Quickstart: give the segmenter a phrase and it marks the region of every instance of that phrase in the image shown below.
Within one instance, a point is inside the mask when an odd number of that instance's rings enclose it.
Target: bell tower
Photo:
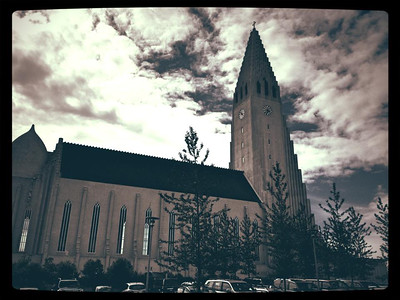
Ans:
[[[233,97],[233,106],[231,130],[230,161],[230,168],[243,171],[262,201],[271,201],[270,196],[266,189],[267,182],[270,181],[269,173],[278,161],[288,184],[290,212],[295,212],[302,203],[311,215],[309,202],[306,195],[306,189],[302,179],[301,172],[297,165],[297,156],[293,150],[293,143],[290,139],[289,132],[286,126],[286,120],[282,112],[282,105],[280,97],[280,89],[258,32],[253,24],[253,28],[250,34]]]

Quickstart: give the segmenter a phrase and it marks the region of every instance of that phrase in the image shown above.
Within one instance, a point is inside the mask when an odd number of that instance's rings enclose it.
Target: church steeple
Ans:
[[[273,71],[259,34],[253,23],[253,28],[250,34],[246,49],[235,90],[234,99],[234,105],[247,97],[251,94],[267,97],[271,95],[275,98],[279,98],[279,88]]]
[[[302,180],[302,176],[297,164],[297,157],[294,153],[293,143],[290,139],[290,133],[286,126],[286,119],[283,114],[278,83],[276,79],[262,42],[259,33],[253,24],[235,89],[233,104],[231,130],[231,153],[230,168],[243,171],[262,201],[266,201],[270,203],[273,199],[266,189],[267,184],[271,183],[269,175],[274,166],[278,162],[283,173],[287,179],[289,197],[288,202],[292,214],[303,205],[311,215],[310,205],[306,195],[306,189]]]

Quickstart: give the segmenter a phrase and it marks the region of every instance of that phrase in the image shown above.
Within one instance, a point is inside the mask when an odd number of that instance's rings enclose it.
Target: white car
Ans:
[[[132,283],[127,283],[127,288],[121,292],[141,293],[144,293],[146,291],[145,286],[145,284],[141,282],[130,282]]]
[[[57,291],[66,291],[79,292],[83,292],[83,290],[84,289],[80,288],[79,283],[76,279],[70,279],[64,280],[60,279],[58,283],[58,287]]]

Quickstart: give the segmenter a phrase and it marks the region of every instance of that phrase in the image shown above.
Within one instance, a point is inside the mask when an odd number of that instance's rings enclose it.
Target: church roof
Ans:
[[[29,131],[23,134],[17,138],[12,142],[12,170],[13,176],[28,177],[26,178],[32,177],[40,173],[41,169],[47,158],[47,151],[45,146],[43,142],[40,138],[35,131],[34,125],[32,125]]]
[[[227,198],[257,202],[259,199],[244,175],[243,171],[222,168],[188,163],[180,161],[106,149],[63,142],[62,148],[61,177],[66,178],[99,182],[163,190],[186,193],[195,193],[196,189],[209,196]]]

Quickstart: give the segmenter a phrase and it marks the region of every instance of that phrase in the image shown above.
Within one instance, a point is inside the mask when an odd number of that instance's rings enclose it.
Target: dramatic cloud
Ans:
[[[305,181],[309,184],[309,189],[322,178],[350,178],[361,170],[367,172],[377,166],[388,167],[388,18],[385,12],[375,11],[235,8],[106,8],[81,10],[18,11],[13,14],[12,32],[13,44],[13,139],[25,132],[34,123],[47,145],[52,147],[60,136],[75,142],[167,157],[177,157],[185,132],[190,125],[194,127],[211,151],[210,162],[223,167],[228,167],[232,97],[253,20],[259,32],[281,90],[282,102]]]

